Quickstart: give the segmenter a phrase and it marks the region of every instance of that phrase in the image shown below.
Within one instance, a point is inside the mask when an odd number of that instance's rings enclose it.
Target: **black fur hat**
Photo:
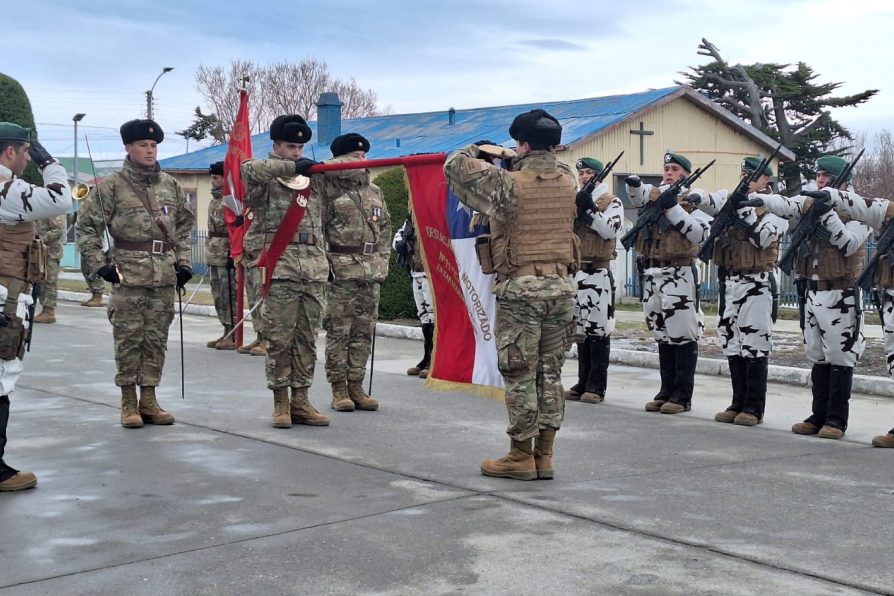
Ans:
[[[368,152],[370,148],[370,142],[364,137],[357,133],[348,133],[335,137],[330,146],[334,158],[355,151],[359,151]]]
[[[224,174],[224,161],[219,161],[213,163],[209,165],[209,174],[223,176]]]
[[[140,140],[152,140],[160,144],[164,138],[164,133],[162,129],[154,120],[148,119],[136,119],[124,123],[120,128],[120,132],[122,140],[125,145],[133,143]]]
[[[517,141],[549,146],[555,146],[561,143],[562,128],[557,119],[542,109],[538,109],[517,115],[509,129],[510,136]]]
[[[310,142],[312,135],[312,131],[303,117],[297,114],[277,116],[271,125],[270,132],[270,138],[275,141],[302,144]]]

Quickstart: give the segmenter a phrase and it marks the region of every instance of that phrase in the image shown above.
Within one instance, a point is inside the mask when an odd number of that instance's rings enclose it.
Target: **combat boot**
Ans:
[[[727,423],[734,423],[737,416],[742,410],[743,405],[747,388],[746,373],[746,359],[740,356],[730,356],[728,359],[729,370],[732,389],[732,404],[725,410],[716,414],[714,418],[716,422]]]
[[[355,407],[354,401],[352,401],[347,392],[346,381],[337,381],[331,383],[332,400],[331,401],[331,408],[337,411],[349,412],[354,411]]]
[[[291,428],[292,422],[290,413],[289,394],[288,388],[283,387],[273,389],[274,409],[272,420],[272,426],[275,428],[282,428],[284,429]]]
[[[249,354],[253,356],[266,356],[267,352],[266,341],[262,339],[258,341],[254,347],[250,349]]]
[[[533,453],[535,466],[538,479],[553,479],[554,475],[554,469],[552,459],[554,441],[556,433],[556,429],[550,428],[541,429],[538,436],[535,440]]]
[[[222,337],[215,339],[206,342],[206,347],[212,349],[216,348],[218,342],[222,340],[224,338]]]
[[[259,338],[248,344],[246,344],[238,347],[236,351],[241,354],[250,354],[251,350],[259,344],[261,340]]]
[[[121,423],[124,428],[139,428],[143,426],[143,420],[139,413],[138,402],[135,385],[121,386],[122,399],[121,397]]]
[[[35,323],[56,323],[55,308],[48,308],[46,307],[42,309],[41,313],[34,318]]]
[[[890,432],[884,435],[880,435],[873,438],[872,443],[873,446],[883,448],[894,448],[894,428]]]
[[[20,491],[32,488],[37,485],[37,477],[31,472],[18,472],[0,483],[0,492],[11,492]]]
[[[175,422],[174,416],[161,408],[157,401],[155,391],[155,386],[140,386],[139,414],[145,423],[157,425],[169,425]]]
[[[589,347],[590,365],[586,385],[586,390],[580,397],[580,402],[593,403],[603,403],[607,385],[607,373],[610,356],[610,337],[598,336],[589,336],[586,342]]]
[[[90,298],[80,303],[81,306],[90,307],[100,307],[104,306],[102,298],[102,292],[98,292],[94,291]]]
[[[424,355],[418,364],[412,367],[407,370],[407,375],[412,376],[418,376],[422,378],[427,378],[430,363],[431,353],[433,345],[433,337],[434,323],[424,323],[422,327],[424,346]]]
[[[758,357],[756,358],[745,358],[745,391],[744,400],[740,414],[735,417],[734,424],[738,425],[753,426],[761,423],[763,418],[765,408],[768,367],[768,357]]]
[[[510,450],[507,455],[499,459],[484,460],[480,467],[482,474],[486,476],[508,478],[519,480],[533,480],[537,478],[538,474],[533,454],[531,439],[520,441],[512,440]]]
[[[845,434],[849,417],[849,401],[852,389],[853,367],[830,365],[829,395],[826,422],[817,434],[820,438],[839,439]]]
[[[645,410],[651,412],[659,412],[661,408],[670,397],[673,391],[675,374],[676,374],[676,354],[673,346],[665,343],[658,343],[659,365],[659,369],[661,381],[661,386],[659,391],[654,398],[645,404]]]
[[[379,405],[378,401],[370,397],[362,388],[362,380],[353,381],[349,380],[347,384],[347,390],[349,397],[353,402],[357,410],[361,410],[374,411],[378,409]]]
[[[330,423],[330,418],[320,413],[308,400],[308,387],[291,387],[291,393],[290,414],[292,423],[316,426],[328,426]]]
[[[231,333],[232,328],[225,325],[225,332],[223,336],[217,341],[214,347],[219,350],[227,350],[225,351],[235,350],[237,347]]]
[[[671,397],[660,408],[660,412],[666,414],[676,414],[689,411],[691,407],[691,401],[694,388],[694,378],[698,356],[698,342],[689,342],[684,344],[673,346],[675,353],[675,362],[676,366],[674,380],[674,387]]]
[[[578,372],[577,382],[565,392],[565,400],[579,401],[581,397],[586,391],[586,385],[590,372],[591,361],[590,350],[590,345],[586,340],[577,344]]]

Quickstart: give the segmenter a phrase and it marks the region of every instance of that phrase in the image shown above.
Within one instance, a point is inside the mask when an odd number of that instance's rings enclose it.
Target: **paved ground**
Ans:
[[[504,404],[464,392],[434,393],[402,372],[419,357],[420,342],[379,338],[373,393],[383,403],[380,412],[334,413],[330,428],[270,428],[271,399],[263,381],[263,359],[205,349],[203,343],[219,331],[211,317],[185,317],[186,401],[179,399],[180,346],[172,340],[160,402],[179,417],[176,425],[129,430],[119,427],[110,330],[104,311],[61,304],[58,324],[37,327],[27,375],[13,399],[8,460],[39,475],[38,489],[0,497],[0,594],[607,594],[824,594],[893,593],[894,450],[871,449],[869,439],[894,425],[894,399],[854,396],[851,430],[841,443],[791,435],[787,427],[808,412],[808,389],[772,384],[766,423],[753,429],[717,424],[710,419],[729,399],[728,379],[699,375],[693,412],[676,416],[645,413],[641,407],[658,386],[657,370],[612,366],[608,402],[595,406],[571,402],[557,442],[555,481],[516,482],[485,478],[477,472],[480,460],[506,452]],[[329,402],[321,365],[310,397],[320,407]],[[576,362],[565,370],[570,381]]]

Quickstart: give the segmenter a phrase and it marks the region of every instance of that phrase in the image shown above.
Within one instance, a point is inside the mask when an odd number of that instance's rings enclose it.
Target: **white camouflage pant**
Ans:
[[[421,324],[434,323],[433,311],[433,307],[429,282],[425,272],[415,272],[411,272],[413,295],[417,310],[417,315]]]
[[[894,289],[887,289],[883,291],[881,309],[883,330],[887,361],[888,373],[890,377],[894,378]]]
[[[770,277],[774,273],[767,272],[741,275],[729,274],[724,283],[725,297],[723,311],[719,316],[717,328],[725,356],[739,356],[747,358],[755,358],[768,357],[772,349],[772,294]]]
[[[807,291],[805,302],[805,327],[803,332],[807,358],[810,363],[829,364],[839,366],[854,367],[865,349],[865,339],[862,332],[862,297],[860,307],[860,315],[857,314],[855,291],[852,289],[840,290]]]
[[[643,291],[642,302],[648,328],[653,337],[660,343],[679,345],[696,341],[701,338],[704,328],[703,316],[696,295],[696,279],[694,269],[688,265],[683,267],[652,267],[645,269],[643,277]]]
[[[613,295],[614,291],[610,269],[604,268],[589,274],[583,271],[578,271],[574,276],[574,280],[577,284],[577,291],[574,310],[575,335],[582,339],[583,336],[609,337],[615,329],[615,317]]]

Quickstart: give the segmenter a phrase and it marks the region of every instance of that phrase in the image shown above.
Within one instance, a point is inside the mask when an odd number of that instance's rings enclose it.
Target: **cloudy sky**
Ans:
[[[880,129],[894,130],[894,35],[894,3],[887,0],[753,0],[729,3],[712,0],[570,0],[548,3],[537,0],[431,2],[427,0],[329,1],[286,0],[245,2],[94,0],[10,0],[4,7],[4,57],[0,71],[18,80],[29,94],[42,141],[56,155],[70,155],[73,150],[72,116],[79,111],[88,114],[79,126],[79,153],[84,154],[82,131],[88,135],[93,152],[107,158],[123,154],[117,129],[126,120],[145,116],[145,93],[165,65],[175,67],[155,85],[155,117],[167,132],[163,157],[186,152],[186,141],[172,133],[191,124],[194,107],[203,103],[193,81],[198,66],[225,66],[233,59],[249,59],[261,64],[312,57],[327,63],[334,77],[355,78],[361,87],[377,92],[380,104],[395,114],[593,97],[670,86],[688,66],[709,62],[696,49],[703,36],[715,44],[730,63],[806,61],[824,82],[841,81],[840,95],[878,88],[881,93],[861,107],[835,110],[834,116],[855,131],[872,134]]]

